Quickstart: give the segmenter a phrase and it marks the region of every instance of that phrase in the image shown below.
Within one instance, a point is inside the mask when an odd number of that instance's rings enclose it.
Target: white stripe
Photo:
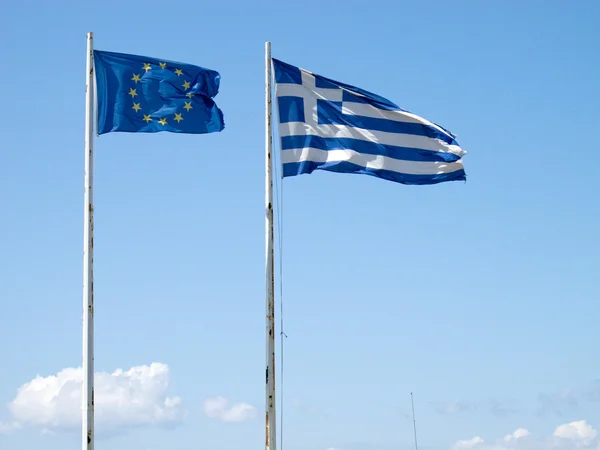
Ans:
[[[387,132],[363,129],[341,125],[320,125],[312,126],[303,122],[290,122],[281,124],[278,127],[280,137],[299,135],[303,136],[308,135],[313,135],[328,138],[351,138],[388,145],[413,148],[454,154],[461,157],[467,153],[457,145],[449,145],[442,141],[422,136],[406,134],[391,133]]]
[[[430,126],[436,129],[448,137],[453,138],[449,133],[437,125],[415,114],[409,112],[394,110],[393,111],[380,109],[368,104],[344,101],[342,105],[342,113],[344,114],[362,116],[385,119],[398,122],[417,123]]]
[[[424,121],[419,118],[401,111],[395,110],[392,111],[380,109],[368,104],[344,101],[342,105],[342,113],[352,115],[386,119],[398,122],[417,123],[424,123]]]
[[[281,152],[282,163],[295,163],[307,161],[319,163],[346,161],[366,168],[377,169],[381,169],[403,174],[420,175],[430,175],[450,173],[463,169],[463,165],[461,160],[452,163],[444,162],[423,162],[399,160],[379,155],[374,155],[362,154],[352,150],[332,150],[328,151],[312,148],[285,150]]]
[[[330,101],[341,102],[343,93],[341,89],[317,88],[311,88],[305,85],[291,84],[278,84],[276,87],[276,96],[278,97],[287,96],[300,97],[304,99],[311,97]]]

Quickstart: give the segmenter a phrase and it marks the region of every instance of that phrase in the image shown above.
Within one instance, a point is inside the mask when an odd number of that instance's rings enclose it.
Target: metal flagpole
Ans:
[[[414,405],[413,394],[411,391],[411,401],[412,409],[413,421],[414,435],[415,449],[418,450],[417,438],[416,423]]]
[[[271,42],[265,42],[265,66],[266,70],[265,87],[265,102],[266,110],[265,114],[266,124],[265,186],[266,190],[265,198],[266,218],[266,366],[266,446],[266,450],[276,450],[275,371],[275,334],[274,279],[274,241],[273,208],[272,153],[272,134],[271,113],[272,109],[271,94]]]
[[[93,182],[93,146],[94,88],[93,39],[93,32],[88,32],[87,37],[86,90],[85,146],[84,214],[84,242],[83,275],[83,343],[82,368],[83,374],[82,397],[82,450],[94,450],[94,356],[93,321],[94,310],[93,287]]]

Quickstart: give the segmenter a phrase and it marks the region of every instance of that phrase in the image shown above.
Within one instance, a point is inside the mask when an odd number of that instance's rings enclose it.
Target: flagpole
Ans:
[[[275,328],[274,285],[274,241],[273,208],[272,153],[272,132],[271,113],[272,109],[271,92],[271,43],[266,41],[265,48],[265,103],[266,109],[265,113],[266,125],[265,185],[266,231],[266,406],[266,430],[266,450],[276,450],[275,371]]]
[[[82,370],[83,374],[82,395],[82,450],[94,450],[94,350],[93,321],[94,309],[93,286],[93,181],[93,154],[94,80],[93,49],[93,32],[88,32],[87,38],[86,87],[85,149],[84,211],[84,242],[83,275],[83,339]]]
[[[413,394],[411,391],[411,403],[412,407],[413,423],[414,434],[415,450],[418,450],[417,436],[416,423],[415,415],[414,404]]]

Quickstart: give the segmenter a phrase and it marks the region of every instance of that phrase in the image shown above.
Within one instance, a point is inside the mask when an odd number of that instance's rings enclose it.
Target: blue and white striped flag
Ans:
[[[276,97],[279,116],[279,130],[284,177],[313,173],[316,169],[345,173],[361,173],[404,184],[421,185],[467,179],[461,159],[466,153],[457,143],[452,133],[429,121],[402,109],[387,99],[359,88],[323,77],[273,58]]]

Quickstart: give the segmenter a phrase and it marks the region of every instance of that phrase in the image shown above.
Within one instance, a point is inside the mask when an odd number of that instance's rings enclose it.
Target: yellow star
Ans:
[[[185,95],[189,98],[192,98],[194,94],[190,93],[189,93]]]
[[[186,80],[182,86],[184,87],[185,91],[186,90],[190,88],[190,83],[187,81]]]
[[[150,115],[144,115],[143,119],[141,119],[147,122],[145,123],[148,123],[153,120],[151,119]]]
[[[128,95],[131,95],[132,96],[132,100],[136,95],[137,97],[137,94],[136,89],[130,88],[130,91]]]
[[[141,108],[140,103],[136,103],[134,102],[132,109],[134,109],[137,113]]]
[[[185,103],[184,108],[188,113],[191,108],[192,110],[192,106],[191,103],[193,102],[183,102]]]
[[[131,80],[135,82],[137,85],[137,82],[141,80],[139,74],[133,74],[133,78]]]
[[[184,120],[181,114],[177,113],[175,115],[175,119],[173,120],[176,120],[179,124],[181,120]]]
[[[151,71],[151,65],[147,63],[145,63],[143,67],[144,71],[145,69],[147,73],[150,69]]]
[[[160,62],[159,64],[162,69],[165,69],[166,67],[166,63],[164,63]]]
[[[159,121],[159,124],[160,122],[163,126],[167,124],[167,122],[165,118],[161,118]]]
[[[183,75],[183,73],[181,69],[176,69],[175,72],[178,76]]]

